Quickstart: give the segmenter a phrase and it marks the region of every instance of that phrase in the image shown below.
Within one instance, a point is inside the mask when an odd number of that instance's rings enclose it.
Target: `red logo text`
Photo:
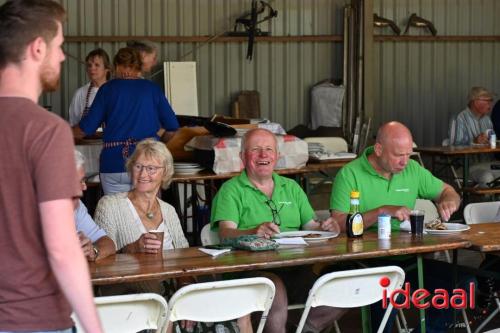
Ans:
[[[382,307],[387,309],[389,302],[397,309],[409,309],[411,305],[419,309],[426,309],[432,306],[433,308],[440,309],[446,309],[450,308],[458,309],[475,308],[475,284],[472,282],[469,283],[468,293],[466,289],[453,289],[451,294],[445,289],[438,288],[432,293],[427,290],[422,288],[411,291],[411,287],[409,282],[404,283],[404,288],[394,289],[389,295],[387,289],[390,284],[390,279],[386,277],[381,278],[379,283],[383,288]]]

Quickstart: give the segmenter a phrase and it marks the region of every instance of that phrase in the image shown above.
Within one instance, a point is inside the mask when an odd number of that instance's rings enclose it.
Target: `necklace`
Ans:
[[[146,210],[144,210],[136,201],[135,203],[133,199],[132,202],[139,212],[140,213],[146,217],[147,219],[152,220],[154,219],[156,213],[155,210],[156,207],[155,202]]]

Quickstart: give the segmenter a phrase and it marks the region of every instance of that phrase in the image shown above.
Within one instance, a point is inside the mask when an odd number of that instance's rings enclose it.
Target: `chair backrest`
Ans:
[[[425,223],[429,222],[439,217],[439,214],[435,205],[431,200],[423,199],[417,199],[415,205],[414,209],[423,210],[425,211],[424,222]]]
[[[212,245],[219,244],[220,240],[217,232],[212,231],[210,228],[210,224],[206,224],[202,229],[200,234],[201,242],[202,246],[208,245]]]
[[[382,292],[383,288],[380,284],[380,279],[387,276],[390,280],[390,285],[386,288],[388,292],[388,296],[391,291],[402,286],[404,281],[405,273],[400,267],[394,266],[379,267],[335,272],[324,275],[317,280],[311,289],[308,301],[311,301],[311,306],[314,307],[323,305],[342,308],[348,308],[359,307],[372,304],[382,299],[383,294]]]
[[[389,297],[394,289],[401,288],[404,282],[405,274],[401,268],[396,266],[386,266],[380,267],[342,271],[325,274],[316,281],[311,289],[298,327],[296,332],[301,332],[311,307],[328,306],[342,308],[348,308],[359,307],[372,304],[379,301],[383,298],[383,289],[387,290],[387,297]],[[393,305],[389,304],[379,329],[379,333],[386,323]],[[380,282],[382,277],[387,277],[390,281],[389,285],[385,288],[381,286]]]
[[[168,310],[167,303],[163,297],[157,294],[151,293],[138,294],[98,297],[94,298],[98,313],[102,323],[104,332],[109,333],[133,333],[144,330],[156,330],[156,332],[166,332],[166,326],[167,312]],[[74,314],[72,315],[78,332],[85,332]]]
[[[308,137],[303,139],[305,140],[303,141],[310,142],[321,143],[328,151],[333,153],[340,152],[346,152],[348,151],[348,147],[347,143],[345,139],[341,137]]]
[[[262,332],[268,313],[273,301],[275,292],[275,287],[272,281],[266,278],[260,277],[255,278],[251,278],[217,281],[212,282],[191,284],[180,289],[169,299],[169,309],[167,323],[174,322],[180,320],[188,320],[204,322],[220,322],[239,318],[256,311],[263,311],[257,332]]]
[[[490,222],[500,222],[500,220],[497,216],[500,206],[500,200],[495,202],[487,202],[471,203],[467,205],[464,209],[464,219],[467,224],[476,224]]]

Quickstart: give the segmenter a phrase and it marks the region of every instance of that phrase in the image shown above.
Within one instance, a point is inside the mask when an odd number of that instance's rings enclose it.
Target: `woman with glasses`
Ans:
[[[127,253],[139,253],[158,254],[163,250],[189,247],[188,243],[183,233],[180,222],[175,210],[172,206],[158,198],[159,188],[167,188],[171,181],[174,169],[172,156],[164,144],[152,139],[147,139],[138,143],[134,152],[127,162],[126,167],[132,181],[132,191],[103,196],[97,206],[95,214],[95,221],[115,243],[118,252]],[[120,290],[120,292],[156,292],[164,295],[165,290],[159,281],[126,284],[127,290]],[[163,232],[163,241],[157,238],[157,234],[150,231]],[[114,287],[114,292],[118,291]]]

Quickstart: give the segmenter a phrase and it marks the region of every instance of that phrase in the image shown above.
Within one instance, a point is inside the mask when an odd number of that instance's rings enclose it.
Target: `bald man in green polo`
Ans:
[[[409,220],[410,211],[415,207],[416,198],[433,200],[437,205],[438,211],[443,221],[448,221],[451,215],[460,207],[460,197],[452,187],[432,175],[432,173],[410,158],[413,151],[413,140],[410,131],[402,124],[398,122],[389,122],[380,127],[377,136],[375,145],[367,148],[360,157],[344,166],[335,177],[330,200],[330,208],[333,219],[338,222],[343,231],[345,227],[345,219],[349,210],[349,195],[352,190],[358,190],[360,194],[360,211],[363,215],[365,228],[375,227],[379,215],[386,214],[391,216],[392,230],[399,230],[400,221]]]

